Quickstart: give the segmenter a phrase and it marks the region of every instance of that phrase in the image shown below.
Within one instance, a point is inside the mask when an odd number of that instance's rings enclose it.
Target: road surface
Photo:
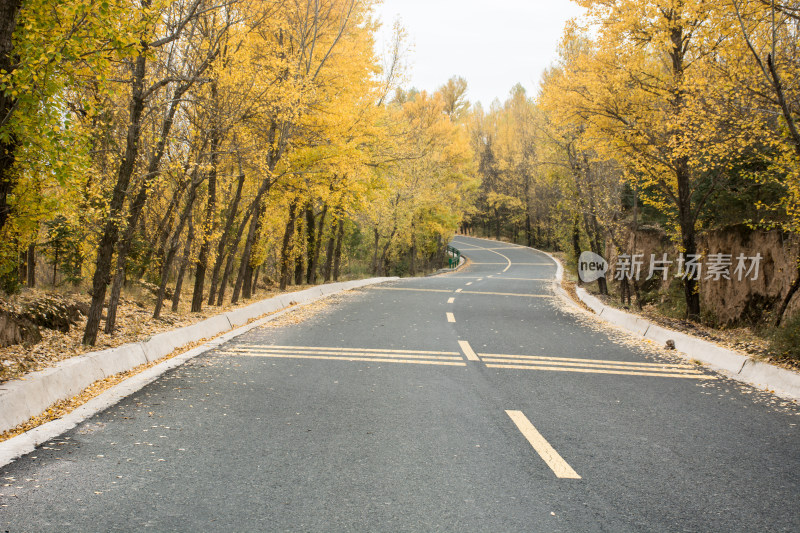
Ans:
[[[564,307],[551,291],[555,264],[542,253],[502,243],[457,236],[454,242],[472,262],[456,274],[402,280],[349,293],[291,319],[252,331],[191,361],[31,454],[0,469],[0,530],[17,531],[484,531],[800,531],[800,441],[798,407],[719,376],[603,326],[590,317]]]

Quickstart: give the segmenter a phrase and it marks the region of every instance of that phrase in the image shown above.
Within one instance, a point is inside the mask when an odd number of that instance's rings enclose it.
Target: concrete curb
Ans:
[[[579,299],[601,319],[630,333],[663,345],[670,339],[675,343],[675,349],[687,358],[705,363],[711,368],[721,372],[731,378],[770,392],[787,399],[800,400],[800,374],[763,362],[754,360],[746,355],[717,345],[708,341],[653,324],[638,316],[606,305],[582,288],[577,288],[576,293]],[[553,285],[554,292],[566,303],[583,312],[589,313],[574,301],[561,286],[564,269],[560,261],[551,254],[534,248],[529,248],[547,256],[557,264],[557,270]]]
[[[73,397],[96,381],[161,358],[184,345],[205,339],[226,331],[228,332],[205,344],[168,360],[122,382],[60,419],[45,424],[0,444],[0,466],[32,450],[38,445],[70,429],[82,421],[149,383],[168,370],[235,337],[278,317],[288,311],[291,305],[311,302],[347,290],[398,279],[391,277],[334,283],[278,296],[257,302],[249,306],[215,316],[192,325],[156,335],[144,342],[125,345],[111,349],[88,353],[65,360],[55,366],[0,385],[0,432],[10,429],[45,411],[56,402]],[[281,309],[285,310],[248,324],[248,320]]]
[[[732,378],[772,392],[781,397],[796,400],[800,399],[800,374],[762,362],[754,360],[744,354],[719,346],[714,343],[677,331],[653,324],[640,317],[606,305],[583,289],[579,287],[576,292],[580,300],[593,310],[601,319],[636,335],[663,345],[669,340],[674,341],[675,349],[690,359],[700,361]]]
[[[734,379],[774,393],[778,396],[793,400],[800,400],[800,374],[763,362],[753,360],[748,356],[693,336],[656,325],[638,316],[606,305],[582,288],[577,288],[576,293],[579,299],[601,319],[626,331],[663,345],[669,340],[674,341],[676,350],[688,359],[700,361]],[[574,301],[560,285],[563,267],[558,259],[546,252],[538,250],[551,258],[558,266],[557,282],[558,286],[555,291],[562,299],[566,299],[570,305],[584,312],[588,312]]]

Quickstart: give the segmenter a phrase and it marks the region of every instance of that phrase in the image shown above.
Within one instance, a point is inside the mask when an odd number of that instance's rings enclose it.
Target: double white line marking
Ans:
[[[494,354],[480,354],[481,360],[485,362],[488,368],[496,368],[528,370],[572,372],[622,375],[698,379],[708,379],[712,377],[697,370],[694,366],[687,364],[675,364],[617,361],[589,359],[516,355]]]

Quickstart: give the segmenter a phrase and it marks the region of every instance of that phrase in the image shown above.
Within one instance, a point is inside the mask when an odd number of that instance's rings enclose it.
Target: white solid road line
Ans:
[[[446,313],[447,321],[450,323],[455,323],[456,321],[453,313],[452,312],[448,312]]]
[[[507,293],[496,292],[480,291],[456,291],[465,294],[485,295],[504,296],[517,296],[521,297],[542,298],[552,298],[552,295],[548,294],[529,294]]]
[[[679,372],[672,373],[660,372],[649,372],[630,370],[596,369],[598,368],[575,368],[560,366],[528,365],[508,364],[496,364],[486,363],[487,368],[522,370],[548,371],[599,374],[603,374],[668,378],[697,379],[703,380],[710,379],[716,379],[716,376],[697,373]]]
[[[645,370],[673,370],[677,369],[693,371],[697,370],[697,366],[686,363],[662,363],[627,361],[611,360],[546,356],[521,355],[499,354],[489,354],[485,353],[480,355],[483,360],[497,362],[513,362],[525,364],[541,364],[542,361],[552,364],[563,364],[575,366],[577,364],[588,366],[635,367]]]
[[[571,479],[582,479],[575,471],[558,453],[539,432],[521,411],[511,410],[505,410],[506,414],[508,415],[535,450],[551,469],[558,478]]]
[[[483,247],[477,247],[479,246],[463,243],[456,243],[462,245],[472,246],[472,249],[488,251],[495,254],[499,255],[504,258],[507,262],[506,268],[502,271],[503,273],[509,270],[512,265],[511,259],[501,253],[489,248]],[[492,263],[472,263],[475,264],[494,264]],[[510,249],[508,248],[499,248],[502,249]]]
[[[354,357],[373,358],[424,359],[439,360],[462,360],[460,354],[449,356],[420,355],[405,353],[367,353],[356,351],[331,351],[323,350],[313,351],[253,350],[232,348],[227,350],[223,350],[219,352],[228,355],[255,356],[277,356],[308,355],[321,356],[325,355]]]
[[[344,361],[353,362],[357,361],[368,362],[396,363],[428,365],[459,366],[466,366],[465,362],[434,360],[416,360],[396,358],[382,357],[340,356],[332,356],[310,355],[306,353],[299,354],[283,353],[279,354],[269,353],[252,353],[230,352],[218,352],[227,355],[233,355],[245,357],[256,357],[280,359],[296,359],[325,360]]]
[[[467,341],[459,340],[458,343],[467,359],[471,361],[480,361],[480,359],[471,347]]]
[[[335,351],[385,353],[392,353],[434,355],[459,355],[458,352],[444,351],[416,350],[371,349],[363,348],[337,347],[313,347],[272,345],[254,344],[239,344],[234,347],[241,348],[277,350],[275,349],[288,350],[316,351],[320,350]]]
[[[240,344],[218,352],[223,355],[239,357],[257,357],[277,359],[306,359],[310,360],[359,361],[371,363],[397,363],[425,365],[467,366],[459,352],[424,351],[414,350],[367,349],[352,348],[322,347],[275,346],[247,344]]]
[[[403,287],[374,287],[373,290],[390,291],[428,292],[441,293],[452,293],[452,292],[468,294],[503,296],[514,296],[540,298],[552,298],[553,294],[524,294],[499,292],[479,291],[465,291],[462,289],[456,289],[456,291],[440,289],[423,289]],[[471,283],[466,284],[470,285]]]

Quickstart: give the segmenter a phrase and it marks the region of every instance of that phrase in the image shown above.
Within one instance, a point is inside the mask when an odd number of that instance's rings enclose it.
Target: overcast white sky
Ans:
[[[410,81],[407,85],[433,92],[455,74],[463,77],[468,81],[470,102],[480,101],[487,110],[494,98],[505,100],[514,84],[520,83],[532,94],[536,94],[540,73],[555,60],[557,47],[566,20],[581,13],[583,9],[568,0],[384,0],[384,5],[377,7],[377,14],[384,23],[381,35],[390,34],[393,22],[398,16],[408,32],[413,49],[409,57]]]

